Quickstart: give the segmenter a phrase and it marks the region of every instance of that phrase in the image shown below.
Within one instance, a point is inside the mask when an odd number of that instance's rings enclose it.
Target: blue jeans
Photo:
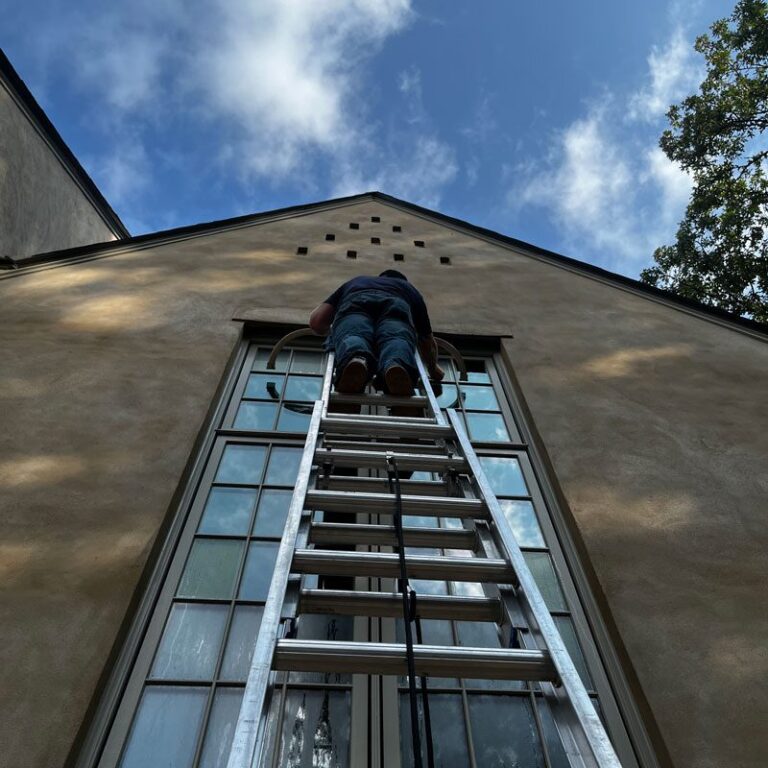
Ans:
[[[328,348],[336,351],[337,371],[341,371],[353,357],[365,358],[370,371],[375,371],[380,378],[392,364],[398,364],[407,370],[414,382],[417,378],[415,355],[416,336],[409,305],[405,300],[382,291],[355,291],[343,300],[335,315],[329,338]]]

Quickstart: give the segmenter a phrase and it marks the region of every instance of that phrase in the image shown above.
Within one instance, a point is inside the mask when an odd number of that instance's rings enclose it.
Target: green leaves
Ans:
[[[692,174],[694,184],[685,216],[679,227],[674,244],[658,248],[653,255],[656,265],[641,272],[644,282],[768,323],[768,243],[764,234],[768,218],[768,137],[764,134],[768,125],[768,4],[763,0],[739,0],[730,18],[716,21],[709,34],[698,37],[694,48],[706,58],[707,74],[697,93],[670,107],[667,115],[670,126],[660,137],[660,145],[667,157]]]

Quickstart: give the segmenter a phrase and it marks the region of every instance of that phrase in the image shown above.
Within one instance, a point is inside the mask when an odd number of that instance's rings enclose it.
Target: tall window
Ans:
[[[249,665],[296,475],[313,401],[320,396],[325,355],[318,349],[300,346],[281,353],[274,371],[265,370],[271,345],[252,342],[230,393],[178,537],[167,545],[175,552],[158,590],[156,603],[98,762],[99,768],[137,768],[155,764],[175,768],[225,768]],[[469,381],[460,383],[452,361],[441,361],[447,375],[440,404],[460,411],[483,465],[573,659],[627,767],[635,764],[628,740],[541,491],[493,356],[468,357]],[[406,681],[352,675],[281,673],[271,699],[269,763],[272,768],[343,767],[367,763],[389,766],[410,765],[410,728]],[[553,722],[535,684],[448,678],[429,680],[435,749],[442,766],[524,765],[545,767],[566,765]],[[298,637],[327,640],[401,640],[400,621],[303,614],[297,626]],[[498,647],[499,637],[494,624],[444,620],[424,621],[425,643]],[[482,585],[460,582],[415,581],[417,592],[439,594],[482,594]],[[460,520],[411,517],[406,525],[460,527]],[[412,549],[412,553],[496,557],[495,552]],[[380,579],[359,579],[344,588],[392,589]],[[332,580],[305,576],[304,587],[339,588]],[[414,473],[412,480],[439,480],[428,473]]]

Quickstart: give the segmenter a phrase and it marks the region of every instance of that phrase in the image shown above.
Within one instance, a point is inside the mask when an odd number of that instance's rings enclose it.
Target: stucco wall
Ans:
[[[0,505],[0,742],[11,766],[40,768],[63,764],[240,329],[230,319],[242,307],[278,307],[306,313],[344,279],[391,266],[393,251],[407,255],[402,268],[427,297],[435,325],[472,330],[507,325],[515,336],[506,344],[520,384],[594,567],[599,584],[675,765],[681,768],[755,767],[764,765],[766,694],[755,682],[766,677],[764,587],[768,573],[765,509],[766,490],[768,345],[740,333],[446,228],[377,202],[363,203],[0,280]],[[438,265],[439,255],[451,256],[451,266]],[[298,245],[309,246],[308,256],[296,256]],[[347,248],[358,250],[358,260],[346,259]]]
[[[12,97],[4,80],[0,76],[0,256],[7,255],[15,259],[21,259],[39,253],[117,239],[113,232],[17,103]]]

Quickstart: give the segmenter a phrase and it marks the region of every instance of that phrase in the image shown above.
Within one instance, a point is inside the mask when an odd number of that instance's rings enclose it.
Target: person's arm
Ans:
[[[418,347],[420,355],[432,380],[442,381],[445,374],[438,364],[437,359],[437,346],[434,338],[426,304],[420,293],[414,288],[412,305],[415,329],[418,337]]]
[[[419,352],[431,378],[440,382],[444,377],[444,372],[437,362],[437,346],[434,337],[431,333],[430,335],[418,341]]]
[[[327,302],[323,302],[314,309],[311,314],[309,320],[309,325],[313,332],[318,335],[326,335],[330,328],[336,310],[335,306]]]

